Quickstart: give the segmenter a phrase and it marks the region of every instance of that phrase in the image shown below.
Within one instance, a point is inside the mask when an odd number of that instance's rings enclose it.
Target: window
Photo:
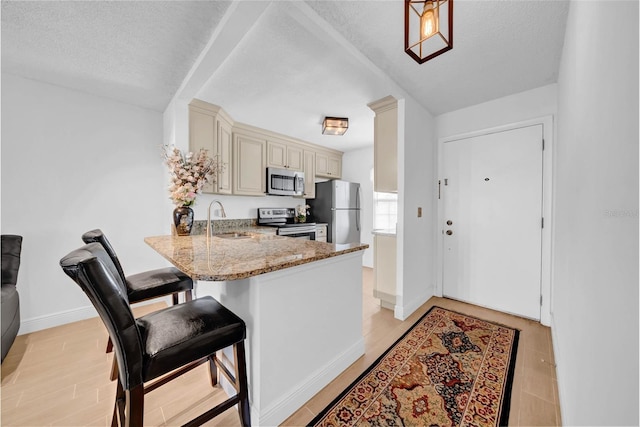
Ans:
[[[374,192],[374,229],[396,230],[397,218],[397,193],[388,193]]]

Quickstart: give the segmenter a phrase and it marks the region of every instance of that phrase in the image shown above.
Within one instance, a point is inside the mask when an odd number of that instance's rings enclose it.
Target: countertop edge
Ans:
[[[155,250],[165,259],[177,268],[186,274],[194,280],[213,281],[230,281],[244,279],[267,273],[273,272],[300,265],[306,264],[355,252],[362,251],[370,247],[368,244],[360,243],[356,246],[337,250],[328,254],[318,255],[312,258],[301,259],[276,265],[239,273],[219,274],[208,275],[206,274],[198,274],[191,269],[180,263],[170,257],[166,256],[153,244],[152,239],[159,237],[177,237],[175,236],[150,236],[144,238],[145,243]],[[317,242],[321,244],[331,244],[325,243]]]
[[[221,275],[190,275],[194,280],[213,281],[229,281],[245,279],[263,274],[274,272],[301,265],[308,264],[314,262],[364,250],[368,248],[369,244],[343,250],[326,255],[319,256],[309,259],[305,259],[293,261],[271,267],[267,267],[241,273]]]

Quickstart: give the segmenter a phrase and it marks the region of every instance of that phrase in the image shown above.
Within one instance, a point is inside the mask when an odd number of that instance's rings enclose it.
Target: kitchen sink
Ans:
[[[251,234],[244,232],[232,232],[228,233],[214,234],[214,237],[222,238],[227,239],[248,239],[252,237],[252,234]]]

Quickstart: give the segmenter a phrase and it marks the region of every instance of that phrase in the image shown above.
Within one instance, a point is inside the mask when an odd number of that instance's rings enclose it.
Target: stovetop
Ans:
[[[313,222],[307,222],[303,223],[277,223],[259,224],[265,226],[270,226],[282,228],[299,227],[313,226],[317,225]]]
[[[309,222],[299,223],[295,222],[296,212],[295,208],[258,208],[258,225],[278,227],[280,228],[293,227],[315,226],[315,223]]]

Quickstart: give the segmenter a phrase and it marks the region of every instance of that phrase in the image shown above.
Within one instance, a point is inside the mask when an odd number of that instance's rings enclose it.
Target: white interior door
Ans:
[[[444,203],[443,295],[475,304],[535,319],[540,319],[542,228],[542,138],[542,124],[479,136],[444,143],[442,195]]]

